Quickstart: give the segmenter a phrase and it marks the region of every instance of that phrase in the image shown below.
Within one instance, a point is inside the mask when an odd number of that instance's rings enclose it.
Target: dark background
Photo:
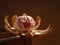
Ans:
[[[32,41],[32,45],[60,45],[60,1],[58,0],[0,0],[0,27],[3,27],[4,25],[4,23],[3,19],[5,15],[9,15],[10,16],[17,14],[18,15],[22,15],[24,13],[28,13],[26,14],[33,16],[31,17],[37,18],[35,17],[39,15],[41,17],[42,21],[41,22],[41,26],[37,29],[44,29],[49,25],[47,24],[51,24],[51,26],[52,26],[54,31],[52,33],[45,36],[41,38],[33,38]]]

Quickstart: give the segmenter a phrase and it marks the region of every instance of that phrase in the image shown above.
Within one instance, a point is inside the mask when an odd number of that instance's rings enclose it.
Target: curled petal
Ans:
[[[26,12],[25,14],[24,12],[22,16],[27,16]]]
[[[26,34],[22,33],[21,35],[26,37],[29,38],[34,37],[34,34],[31,32],[30,32]]]
[[[36,26],[33,28],[36,29],[40,26],[41,18],[38,16],[37,15],[36,22]]]
[[[39,35],[46,34],[52,31],[52,27],[51,29],[50,25],[49,23],[48,29],[47,27],[45,30],[33,30],[34,34],[35,35]]]
[[[11,27],[8,21],[8,16],[5,16],[4,21],[6,25],[10,28],[11,28]]]
[[[19,31],[16,31],[14,27],[11,27],[8,21],[8,16],[5,16],[4,20],[5,24],[5,27],[6,31],[10,33],[15,35],[19,34]]]
[[[5,27],[6,31],[12,34],[16,35],[20,34],[20,32],[15,30],[12,28],[10,29],[6,24]]]
[[[15,21],[17,17],[17,15],[14,15],[12,18],[12,26],[13,26]]]

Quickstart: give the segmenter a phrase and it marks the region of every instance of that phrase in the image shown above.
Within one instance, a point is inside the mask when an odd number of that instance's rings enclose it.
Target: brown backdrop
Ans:
[[[32,0],[33,1],[29,0],[19,0],[21,1],[15,0],[0,0],[0,26],[2,26],[3,28],[4,23],[3,22],[3,18],[6,14],[7,15],[11,16],[17,14],[17,15],[21,15],[23,13],[27,13],[27,14],[32,16],[32,17],[36,18],[37,14],[38,15],[40,16],[42,20],[41,25],[38,29],[44,29],[49,25],[47,24],[52,24],[50,25],[54,28],[54,32],[52,32],[52,33],[41,38],[36,38],[32,39],[32,45],[60,45],[60,1],[56,0],[57,1],[53,0],[47,0],[49,1],[41,0],[43,1],[39,0],[34,0],[36,1]]]

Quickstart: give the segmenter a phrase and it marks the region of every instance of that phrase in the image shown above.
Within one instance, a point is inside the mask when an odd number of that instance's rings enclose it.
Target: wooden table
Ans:
[[[32,45],[32,38],[27,38],[19,36],[21,35],[16,36],[9,34],[2,34],[0,33],[0,45]],[[4,32],[5,32],[3,28],[0,28],[0,32]]]
[[[36,40],[34,39],[35,38],[39,38],[36,36],[34,38],[31,38],[26,38],[19,35],[15,36],[10,34],[2,34],[0,33],[0,45],[31,45],[35,45],[36,42],[33,43],[35,44],[32,44],[33,40],[33,39]],[[5,32],[3,28],[0,28],[0,32],[4,32]]]
[[[0,45],[32,45],[32,38],[28,38],[20,37],[20,35],[16,36],[13,36],[9,34],[5,34],[7,35],[0,35]]]

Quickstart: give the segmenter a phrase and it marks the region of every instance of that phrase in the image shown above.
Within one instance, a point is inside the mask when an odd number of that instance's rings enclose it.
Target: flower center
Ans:
[[[25,22],[23,22],[24,28],[27,28],[31,26],[31,25],[30,21],[28,17],[26,17],[26,20],[24,17]]]
[[[16,29],[19,30],[30,30],[31,27],[32,29],[35,25],[36,24],[34,20],[31,16],[19,16],[15,22],[15,24],[14,24]]]

